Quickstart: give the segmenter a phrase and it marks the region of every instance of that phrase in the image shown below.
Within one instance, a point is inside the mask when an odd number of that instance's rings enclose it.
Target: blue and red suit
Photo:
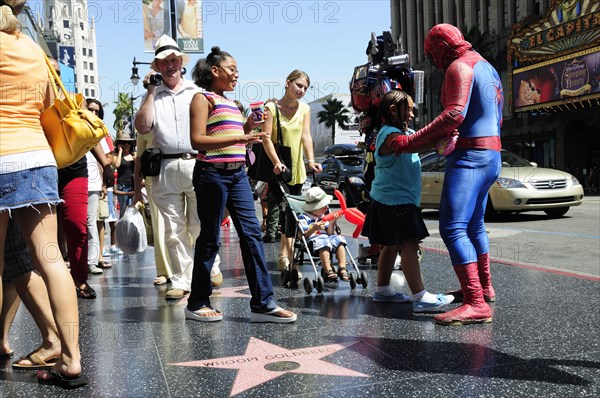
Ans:
[[[432,27],[425,40],[425,53],[437,68],[446,73],[441,93],[441,100],[444,111],[429,124],[412,136],[399,136],[394,145],[395,152],[409,152],[435,140],[446,139],[458,133],[455,149],[448,155],[441,201],[439,222],[441,235],[449,251],[452,263],[463,288],[452,293],[463,298],[464,305],[448,313],[435,316],[438,323],[446,324],[455,323],[486,322],[491,320],[491,311],[483,299],[492,302],[495,298],[489,270],[489,242],[483,222],[489,187],[497,180],[501,168],[500,145],[500,129],[502,122],[503,92],[500,78],[494,67],[472,48],[471,44],[465,40],[460,30],[450,24],[442,24]]]

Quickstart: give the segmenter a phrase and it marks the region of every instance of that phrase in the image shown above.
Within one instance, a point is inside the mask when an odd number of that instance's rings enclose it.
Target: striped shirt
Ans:
[[[150,147],[157,147],[165,154],[193,153],[197,152],[192,149],[190,137],[190,106],[192,99],[200,90],[193,82],[184,79],[181,88],[176,93],[170,89],[164,84],[156,88],[154,104],[154,121],[153,130],[155,134],[153,141]]]
[[[211,92],[202,92],[214,107],[209,114],[207,120],[206,134],[209,136],[235,136],[244,134],[244,119],[237,105],[232,101],[226,98]],[[197,159],[206,162],[216,163],[231,162],[241,162],[245,161],[246,151],[246,146],[243,142],[222,148],[203,151],[199,151]]]

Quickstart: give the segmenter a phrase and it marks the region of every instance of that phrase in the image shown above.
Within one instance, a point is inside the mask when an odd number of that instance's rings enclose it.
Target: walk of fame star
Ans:
[[[169,365],[181,366],[232,369],[238,369],[231,391],[231,396],[235,395],[288,373],[313,374],[337,376],[368,377],[371,376],[322,360],[321,358],[342,350],[357,343],[357,341],[295,349],[290,350],[253,337],[251,337],[244,355],[209,359],[187,362],[172,363]]]

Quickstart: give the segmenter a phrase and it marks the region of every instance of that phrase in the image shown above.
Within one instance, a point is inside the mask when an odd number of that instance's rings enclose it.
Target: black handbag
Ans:
[[[159,175],[162,159],[162,151],[158,148],[147,148],[142,154],[140,160],[141,166],[140,170],[140,174],[144,177],[155,176]]]
[[[276,182],[278,181],[286,183],[290,182],[292,179],[292,160],[291,147],[283,145],[282,132],[277,104],[275,104],[277,131],[277,142],[274,143],[275,150],[279,158],[280,162],[284,164],[287,168],[281,174],[275,175],[273,171],[274,166],[270,159],[266,153],[262,144],[253,146],[252,150],[255,156],[255,160],[248,170],[248,176],[255,180],[267,182]]]

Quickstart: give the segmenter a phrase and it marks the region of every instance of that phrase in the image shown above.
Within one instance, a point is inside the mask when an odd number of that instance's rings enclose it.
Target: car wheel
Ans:
[[[485,214],[485,218],[489,220],[494,220],[499,218],[500,213],[497,211],[495,209],[489,196],[488,196]]]
[[[556,208],[544,210],[544,211],[547,215],[551,217],[556,218],[560,217],[567,213],[569,209],[569,207],[559,207],[561,208]]]
[[[347,187],[344,185],[343,185],[339,187],[339,190],[344,198],[345,198],[346,204],[348,208],[355,207],[354,199],[352,197],[349,193]]]

